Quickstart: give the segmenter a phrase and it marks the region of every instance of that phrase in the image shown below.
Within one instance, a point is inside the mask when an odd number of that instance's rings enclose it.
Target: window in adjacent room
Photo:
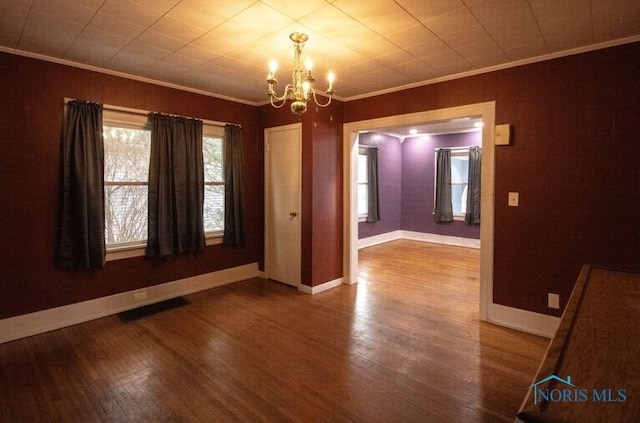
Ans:
[[[454,220],[464,220],[467,202],[469,162],[469,156],[468,149],[460,150],[452,149],[451,154],[451,195],[453,214]]]
[[[358,188],[357,207],[358,219],[362,221],[366,220],[368,213],[368,177],[369,171],[368,169],[369,165],[368,156],[364,148],[360,148],[360,151],[358,155],[358,177],[357,182]]]

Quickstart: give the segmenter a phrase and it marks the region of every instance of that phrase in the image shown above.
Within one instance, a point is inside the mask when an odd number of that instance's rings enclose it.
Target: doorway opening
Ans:
[[[494,201],[494,153],[495,101],[463,106],[347,123],[343,128],[344,154],[344,253],[344,281],[348,284],[358,283],[358,219],[357,202],[358,136],[361,131],[375,131],[393,127],[402,127],[438,123],[467,118],[471,116],[482,120],[484,125],[482,129],[482,168],[481,209],[482,223],[480,227],[480,273],[479,314],[480,320],[488,320],[489,307],[492,302],[493,274]]]

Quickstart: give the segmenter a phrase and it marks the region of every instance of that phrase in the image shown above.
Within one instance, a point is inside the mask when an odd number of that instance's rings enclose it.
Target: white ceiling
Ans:
[[[18,52],[149,79],[255,104],[265,102],[267,66],[270,59],[276,58],[280,64],[280,87],[289,76],[292,54],[289,33],[300,30],[310,36],[304,53],[313,59],[318,90],[326,89],[324,76],[331,68],[336,74],[335,97],[347,100],[466,73],[489,69],[595,45],[628,42],[640,39],[640,1],[634,0],[227,0],[0,0],[0,45],[4,51]]]
[[[469,116],[461,118],[439,121],[431,121],[420,124],[408,125],[400,125],[378,128],[372,132],[383,133],[398,138],[401,140],[415,136],[434,135],[474,132],[481,130],[482,120],[480,117]],[[369,131],[361,131],[364,132],[371,132]]]

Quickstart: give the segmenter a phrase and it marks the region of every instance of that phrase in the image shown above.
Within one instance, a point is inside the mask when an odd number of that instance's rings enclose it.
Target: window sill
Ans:
[[[139,257],[143,257],[145,254],[145,244],[134,245],[112,248],[107,250],[106,261],[113,261],[130,258]],[[217,245],[222,244],[222,233],[207,236],[205,242],[207,246]]]

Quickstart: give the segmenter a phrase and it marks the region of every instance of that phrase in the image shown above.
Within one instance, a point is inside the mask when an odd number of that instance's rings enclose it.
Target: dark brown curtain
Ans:
[[[151,113],[149,117],[151,132],[151,149],[150,156],[148,206],[148,235],[146,251],[146,257],[155,258],[171,254],[199,251],[205,247],[205,241],[203,217],[204,191],[204,172],[202,142],[203,124],[201,120]]]
[[[465,218],[466,223],[471,224],[479,224],[480,222],[481,185],[481,147],[469,147],[469,161],[467,198]]]
[[[379,198],[378,179],[378,147],[367,147],[366,152],[368,159],[368,212],[366,220],[368,222],[376,222],[380,220]]]
[[[453,221],[451,182],[451,149],[439,148],[436,154],[436,173],[435,196],[435,202],[433,214],[435,221],[439,223],[445,223]]]
[[[102,123],[102,105],[74,100],[67,104],[64,132],[63,187],[63,211],[57,261],[58,265],[65,268],[96,268],[104,266],[106,253],[104,233],[104,147]]]
[[[244,192],[243,181],[244,167],[242,137],[241,127],[236,125],[226,125],[224,139],[224,158],[225,180],[225,222],[223,240],[223,245],[242,245],[244,241]]]

